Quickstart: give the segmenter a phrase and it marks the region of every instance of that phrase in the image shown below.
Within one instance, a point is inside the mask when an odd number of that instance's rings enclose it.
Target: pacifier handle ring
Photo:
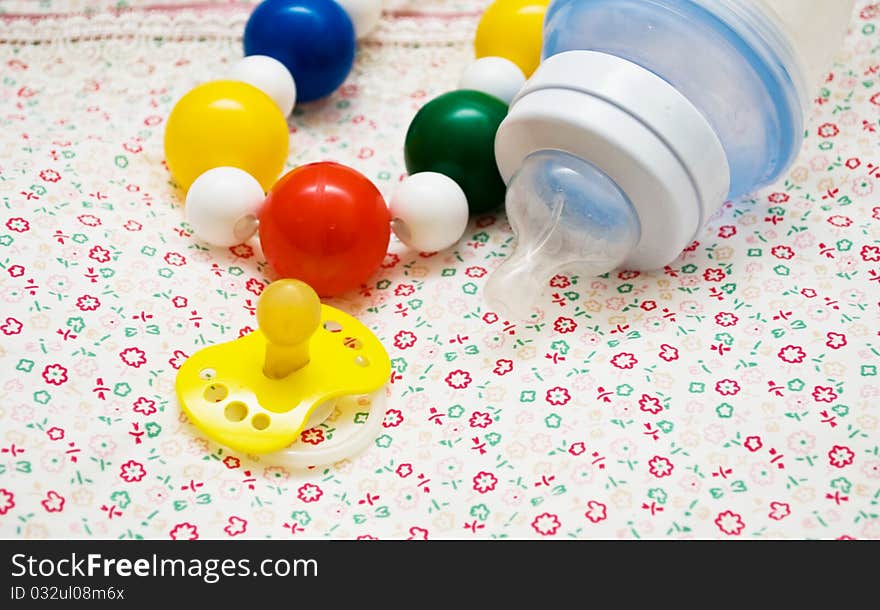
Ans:
[[[367,420],[358,431],[340,443],[332,443],[327,448],[304,450],[291,449],[279,451],[265,457],[270,458],[278,458],[278,465],[285,466],[289,468],[303,470],[310,467],[323,466],[350,459],[361,453],[379,436],[385,416],[387,403],[384,387],[369,395],[371,403]]]

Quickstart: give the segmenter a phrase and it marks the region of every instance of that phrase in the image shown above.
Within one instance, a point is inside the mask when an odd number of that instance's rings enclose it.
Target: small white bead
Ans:
[[[375,28],[380,20],[383,8],[383,0],[336,0],[347,12],[354,26],[356,37],[360,39],[370,34]]]
[[[245,242],[254,235],[258,226],[257,219],[266,196],[259,182],[249,174],[241,169],[230,167],[220,167],[209,170],[197,178],[191,186],[186,196],[185,209],[186,218],[198,238],[214,246],[229,247]]]
[[[504,58],[498,57],[485,57],[475,61],[465,70],[459,85],[460,89],[464,89],[480,91],[498,98],[509,105],[526,83],[526,77],[520,68],[512,62]]]
[[[297,92],[296,85],[292,76],[287,68],[279,61],[271,57],[260,55],[252,55],[244,58],[236,63],[232,68],[229,74],[230,79],[247,83],[259,89],[268,95],[277,105],[285,117],[290,115],[295,105]]]
[[[469,213],[466,195],[456,182],[443,174],[431,172],[424,172],[409,176],[399,186],[391,199],[390,208],[393,230],[399,239],[410,247],[423,252],[434,252],[443,250],[455,245],[464,233],[468,225]]]

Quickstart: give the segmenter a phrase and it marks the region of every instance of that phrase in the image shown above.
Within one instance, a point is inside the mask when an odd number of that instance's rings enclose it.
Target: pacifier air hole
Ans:
[[[371,365],[369,359],[362,355],[358,355],[354,360],[355,364],[361,367],[365,368]]]
[[[224,414],[227,420],[234,422],[241,422],[247,417],[248,411],[248,406],[238,400],[234,402],[230,403],[225,407]]]
[[[217,403],[222,402],[228,395],[228,389],[223,384],[212,384],[206,388],[203,395],[205,400],[208,402]]]
[[[216,371],[210,368],[206,368],[201,370],[199,374],[200,378],[207,381],[212,380],[216,375]]]
[[[336,333],[341,332],[343,328],[341,324],[335,321],[330,320],[323,323],[323,327],[327,332]]]
[[[257,430],[261,431],[267,429],[271,423],[269,416],[263,413],[255,415],[251,421],[252,426]]]

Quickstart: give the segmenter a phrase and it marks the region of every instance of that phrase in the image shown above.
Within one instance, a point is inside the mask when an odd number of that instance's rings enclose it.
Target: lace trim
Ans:
[[[224,46],[239,42],[246,22],[253,5],[241,4],[217,5],[159,6],[89,14],[0,14],[0,44],[11,45],[53,44],[62,45],[116,42],[120,46],[151,46],[171,42],[215,42]],[[386,11],[376,31],[362,43],[366,45],[442,45],[470,43],[481,11],[476,7],[486,3],[473,1],[469,3],[457,3],[471,9],[457,12],[396,10]]]

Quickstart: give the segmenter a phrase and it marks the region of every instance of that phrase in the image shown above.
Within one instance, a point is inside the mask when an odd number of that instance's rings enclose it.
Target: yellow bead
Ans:
[[[528,78],[539,66],[542,47],[544,17],[550,0],[496,0],[485,12],[478,26],[475,43],[476,58],[493,56],[502,57],[511,61],[519,66]]]
[[[272,99],[258,89],[243,82],[231,81],[215,81],[198,86],[185,95],[176,105],[168,118],[165,134],[165,155],[168,166],[176,182],[185,190],[205,171],[222,166],[239,168],[249,173],[268,191],[283,170],[288,153],[289,135],[286,120]]]

